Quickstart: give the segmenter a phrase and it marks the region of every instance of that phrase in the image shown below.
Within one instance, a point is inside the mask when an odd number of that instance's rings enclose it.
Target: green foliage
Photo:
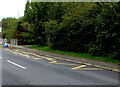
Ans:
[[[120,61],[112,58],[108,58],[102,57],[94,56],[88,53],[77,53],[65,51],[59,50],[50,49],[52,48],[49,46],[30,46],[32,47],[28,47],[33,49],[40,50],[50,52],[62,54],[72,56],[79,58],[88,58],[89,59],[101,61],[114,63],[119,64],[120,64]]]
[[[15,35],[17,24],[17,19],[13,18],[6,18],[2,19],[2,28],[3,32],[2,30],[3,38],[7,38],[8,40],[11,39],[16,39],[16,33]]]
[[[119,25],[120,21],[120,14],[119,16],[120,12],[120,9],[117,9],[120,7],[119,3],[96,3],[96,5],[92,11],[90,12],[90,16],[93,21],[94,25],[95,29],[94,27],[96,34],[96,39],[94,42],[93,40],[90,49],[89,47],[89,52],[95,55],[109,56],[110,54],[112,55],[114,54],[113,58],[115,58],[119,59],[118,56],[118,55],[120,52],[120,45],[119,47],[120,41],[119,42],[120,34],[120,23]]]
[[[120,41],[120,3],[118,2],[108,2],[110,3],[104,2],[105,3],[99,2],[94,3],[82,2],[27,2],[26,5],[24,17],[19,18],[17,21],[18,22],[14,21],[14,23],[10,21],[12,19],[3,20],[4,32],[4,34],[7,34],[9,38],[13,37],[13,36],[19,39],[19,44],[28,44],[43,45],[47,45],[52,47],[52,49],[82,53],[88,53],[97,56],[102,56],[110,58],[119,59],[120,49],[120,45],[119,47]],[[11,36],[10,34],[8,35],[9,32],[11,32]],[[17,34],[13,34],[14,31]],[[16,26],[16,22],[17,24],[17,29]],[[5,22],[8,21],[10,22]]]
[[[50,20],[49,22],[45,22],[45,29],[46,37],[48,41],[48,43],[46,44],[51,45],[53,43],[50,43],[54,41],[53,40],[56,35],[57,32],[58,34],[59,30],[59,25],[57,20]]]
[[[85,44],[89,42],[88,41],[90,42],[91,41],[87,39],[91,33],[90,34],[86,32],[92,32],[92,26],[90,25],[85,25],[90,21],[86,19],[86,15],[87,15],[89,10],[93,8],[91,7],[94,6],[94,3],[67,3],[68,6],[66,11],[64,15],[62,16],[63,20],[60,24],[59,32],[55,35],[57,36],[52,38],[54,38],[53,44],[53,48],[56,49],[58,49],[67,51],[82,52],[86,52],[87,49],[85,48]],[[91,29],[88,29],[88,27],[91,27]]]

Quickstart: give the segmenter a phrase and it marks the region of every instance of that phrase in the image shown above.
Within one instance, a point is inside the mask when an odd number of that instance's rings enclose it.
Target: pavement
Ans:
[[[11,45],[10,46],[15,48],[16,49],[21,49],[21,50],[29,52],[29,51],[35,54],[42,55],[40,54],[45,55],[46,55],[50,56],[55,59],[58,59],[71,62],[82,64],[89,65],[95,67],[101,68],[107,70],[113,71],[116,72],[120,72],[120,65],[112,63],[104,62],[90,59],[82,58],[75,57],[61,54],[49,52],[41,51],[33,49],[27,48],[32,45],[21,46],[17,46]]]

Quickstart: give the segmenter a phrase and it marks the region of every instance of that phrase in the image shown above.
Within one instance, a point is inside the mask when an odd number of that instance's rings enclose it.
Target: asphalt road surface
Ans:
[[[22,51],[16,50],[4,49],[2,50],[2,54],[0,57],[0,71],[2,74],[1,76],[0,74],[0,78],[2,78],[0,81],[2,84],[3,85],[118,85],[118,73],[116,72],[109,71],[96,68],[97,67],[85,66],[87,65],[77,64],[60,60],[56,60],[52,58],[47,57],[40,55],[39,56],[31,53],[26,53]]]

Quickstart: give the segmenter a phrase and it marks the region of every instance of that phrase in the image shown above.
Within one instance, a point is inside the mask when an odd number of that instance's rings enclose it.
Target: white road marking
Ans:
[[[27,68],[15,63],[9,60],[7,60],[7,62],[19,67],[23,69],[27,69]]]
[[[1,56],[0,58],[2,58]]]

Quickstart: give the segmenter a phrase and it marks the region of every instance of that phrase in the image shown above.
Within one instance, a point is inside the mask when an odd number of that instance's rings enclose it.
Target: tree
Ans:
[[[11,39],[15,39],[16,37],[15,38],[15,33],[14,32],[16,31],[17,23],[17,19],[13,18],[5,18],[3,19],[2,20],[2,26],[3,32],[2,30],[3,36],[4,38]]]

